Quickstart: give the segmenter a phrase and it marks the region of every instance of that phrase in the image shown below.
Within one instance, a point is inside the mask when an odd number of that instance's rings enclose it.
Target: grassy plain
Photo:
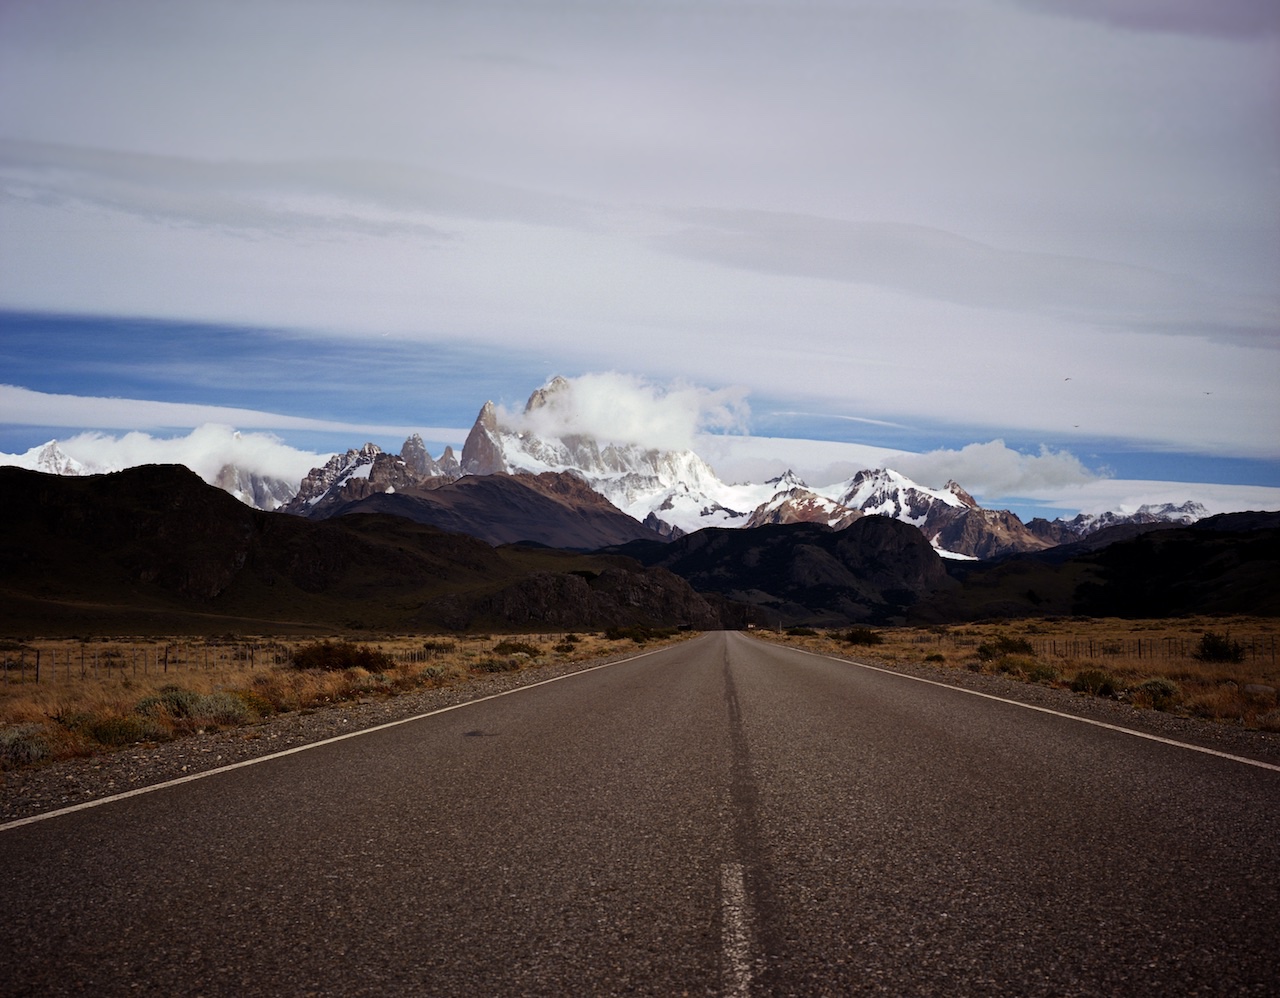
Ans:
[[[1249,617],[1193,617],[1147,620],[1076,618],[1027,619],[1008,622],[876,629],[847,628],[805,633],[807,629],[767,634],[769,638],[827,654],[851,655],[874,664],[925,663],[992,674],[1118,699],[1138,706],[1272,731],[1280,731],[1280,619]]]
[[[164,741],[192,733],[251,724],[283,712],[317,709],[348,701],[458,684],[479,675],[595,659],[635,648],[637,644],[675,641],[686,635],[632,628],[596,633],[477,636],[391,635],[352,642],[343,638],[214,638],[186,636],[86,639],[33,639],[0,641],[0,770],[105,751],[131,744]]]

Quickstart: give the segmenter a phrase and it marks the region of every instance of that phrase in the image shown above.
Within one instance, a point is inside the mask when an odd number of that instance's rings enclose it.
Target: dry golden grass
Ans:
[[[1239,617],[1142,620],[1059,618],[917,628],[885,628],[874,631],[883,640],[877,645],[856,645],[844,640],[850,628],[805,635],[767,633],[769,638],[826,653],[842,654],[880,664],[923,663],[995,674],[1113,697],[1140,706],[1280,732],[1280,619]],[[1219,635],[1241,651],[1241,661],[1206,661],[1196,657],[1204,634]]]
[[[359,641],[356,647],[372,654],[371,667],[297,669],[292,664],[296,650],[322,644],[322,652],[349,647],[345,639],[225,639],[190,637],[82,640],[44,639],[0,643],[0,770],[142,742],[166,740],[195,732],[252,723],[280,712],[312,709],[345,701],[457,684],[484,673],[516,671],[534,666],[592,660],[636,647],[636,638],[627,634],[556,634],[477,636],[397,635]],[[676,641],[687,635],[648,635],[654,644]]]

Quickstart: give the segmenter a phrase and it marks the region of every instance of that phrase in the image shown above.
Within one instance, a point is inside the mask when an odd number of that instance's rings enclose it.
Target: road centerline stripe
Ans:
[[[308,751],[313,749],[392,728],[577,676],[637,660],[667,649],[658,648],[612,662],[604,663],[496,693],[362,729],[334,736],[265,755],[107,796],[90,800],[0,824],[0,832],[108,804]]]
[[[751,947],[749,903],[745,886],[744,871],[741,863],[725,863],[721,869],[721,894],[723,982],[723,992],[726,998],[745,998],[749,996],[752,978]]]

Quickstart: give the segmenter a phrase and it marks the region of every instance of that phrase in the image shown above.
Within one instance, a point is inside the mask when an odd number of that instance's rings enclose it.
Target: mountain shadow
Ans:
[[[754,608],[755,622],[768,626],[797,624],[840,625],[852,622],[887,623],[902,619],[909,608],[931,591],[952,585],[941,558],[917,528],[886,516],[865,516],[840,531],[812,523],[768,525],[748,529],[706,528],[668,543],[635,542],[608,550],[672,571],[700,592],[717,594]]]
[[[1081,542],[1033,554],[1014,555],[991,563],[959,565],[954,570],[960,584],[916,603],[908,614],[914,623],[931,623],[1032,616],[1071,615],[1157,618],[1201,614],[1280,615],[1280,513],[1251,513],[1220,514],[1183,527],[1166,525],[1123,525],[1091,536]]]
[[[0,630],[7,634],[204,633],[334,632],[367,629],[408,632],[447,629],[594,629],[618,625],[719,627],[721,611],[675,575],[622,558],[517,546],[495,547],[475,538],[385,515],[344,516],[320,522],[252,509],[182,467],[152,465],[108,475],[72,478],[0,467]]]
[[[388,493],[377,493],[361,499],[324,508],[323,516],[330,517],[372,512],[393,515],[453,532],[465,533],[492,544],[529,542],[566,550],[587,551],[640,539],[656,539],[659,535],[619,509],[575,476],[562,473],[467,476],[439,487],[407,489]]]

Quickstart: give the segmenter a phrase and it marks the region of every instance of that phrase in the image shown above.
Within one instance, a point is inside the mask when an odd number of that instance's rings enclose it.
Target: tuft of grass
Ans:
[[[1116,680],[1112,675],[1104,670],[1096,669],[1085,669],[1078,672],[1071,682],[1069,687],[1076,692],[1085,692],[1096,696],[1111,697],[1115,696],[1117,692]]]

